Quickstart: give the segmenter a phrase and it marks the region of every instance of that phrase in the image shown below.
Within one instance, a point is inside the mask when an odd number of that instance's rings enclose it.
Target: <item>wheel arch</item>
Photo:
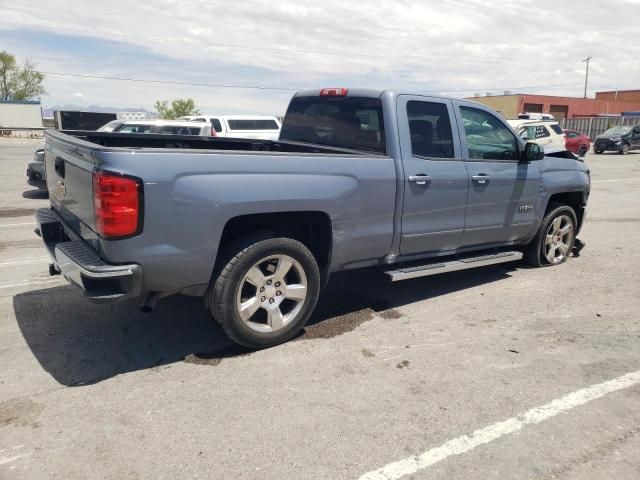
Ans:
[[[285,211],[280,212],[249,214],[233,217],[226,222],[221,235],[214,270],[218,269],[233,243],[239,240],[260,232],[273,237],[280,236],[292,238],[301,242],[310,250],[317,262],[321,273],[321,281],[323,285],[327,282],[333,244],[333,229],[331,220],[327,212],[317,211]]]
[[[578,224],[577,227],[577,231],[579,231],[582,225],[586,208],[587,199],[586,198],[586,192],[582,191],[576,191],[572,192],[565,192],[555,193],[550,196],[545,207],[544,215],[546,215],[553,207],[558,205],[558,204],[570,206],[575,212]]]

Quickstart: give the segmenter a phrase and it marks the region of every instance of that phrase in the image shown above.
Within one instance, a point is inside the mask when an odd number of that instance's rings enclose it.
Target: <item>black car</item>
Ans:
[[[44,149],[39,149],[34,152],[32,161],[28,163],[26,174],[28,184],[41,190],[47,190],[46,181],[46,176],[44,160]]]
[[[625,154],[634,149],[640,149],[640,126],[622,125],[610,128],[600,135],[596,137],[593,147],[595,153],[600,154],[606,151],[615,151],[621,154]]]

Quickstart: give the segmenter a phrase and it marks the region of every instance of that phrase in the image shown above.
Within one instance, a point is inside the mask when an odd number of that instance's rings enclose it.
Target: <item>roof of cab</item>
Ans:
[[[347,91],[346,97],[353,97],[378,98],[386,94],[393,96],[406,95],[421,96],[445,100],[454,100],[466,103],[474,103],[480,105],[480,103],[464,99],[449,96],[441,95],[431,92],[411,91],[399,89],[398,90],[390,89],[386,89],[339,87],[328,87],[331,88],[345,88]],[[317,89],[312,89],[299,91],[293,96],[320,96],[320,92],[325,88],[319,88]]]

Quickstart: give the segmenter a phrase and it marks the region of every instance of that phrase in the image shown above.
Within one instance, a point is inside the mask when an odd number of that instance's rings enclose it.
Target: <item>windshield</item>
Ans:
[[[294,98],[291,102],[283,123],[281,132],[280,139],[335,146],[345,148],[366,150],[385,154],[386,152],[382,106],[381,100],[377,98],[329,96],[303,96]]]
[[[611,128],[610,128],[603,133],[603,135],[608,136],[618,135],[622,135],[626,134],[630,132],[632,127],[628,126],[616,126]]]
[[[156,126],[152,126],[148,133],[162,134],[181,135],[199,135],[200,131],[200,127],[194,127],[171,125],[160,125]]]
[[[113,131],[119,127],[124,122],[115,120],[116,121],[111,121],[101,127],[96,130],[98,131],[104,131],[109,132]]]

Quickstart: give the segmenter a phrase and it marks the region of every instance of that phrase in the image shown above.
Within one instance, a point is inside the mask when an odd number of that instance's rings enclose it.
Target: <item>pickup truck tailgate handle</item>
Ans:
[[[59,157],[55,159],[54,165],[54,169],[60,178],[64,178],[65,176],[65,160]]]
[[[430,182],[431,182],[431,178],[429,175],[421,174],[415,174],[417,175],[409,176],[407,181],[416,183],[418,185],[424,185]]]
[[[478,175],[474,175],[473,174],[472,179],[475,184],[483,185],[487,185],[485,184],[489,183],[490,176],[485,174],[480,174]]]

